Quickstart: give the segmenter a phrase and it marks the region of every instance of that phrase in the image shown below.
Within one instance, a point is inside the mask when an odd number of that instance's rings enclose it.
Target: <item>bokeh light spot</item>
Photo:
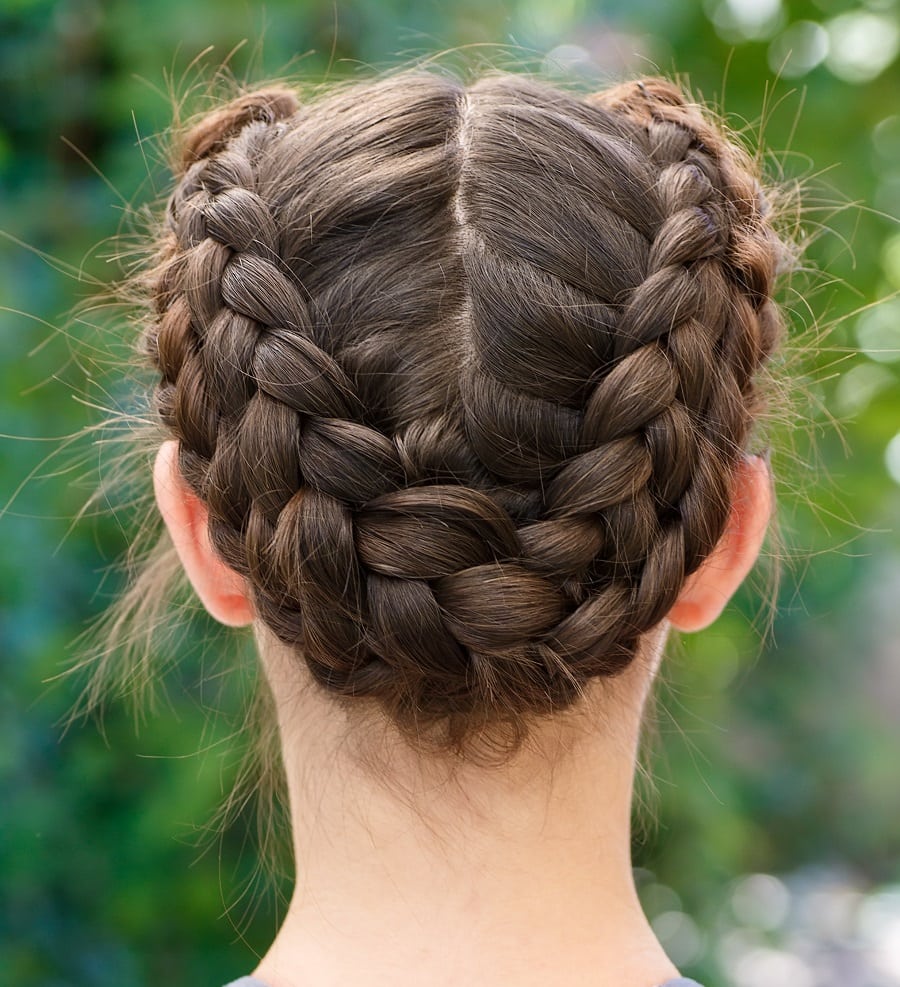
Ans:
[[[829,50],[826,60],[826,67],[837,77],[850,83],[863,83],[875,78],[894,60],[900,50],[900,28],[895,18],[885,14],[855,11],[838,16],[827,23]]]
[[[873,951],[875,961],[884,973],[900,981],[900,889],[890,889],[873,894],[860,907],[858,917],[859,934]],[[892,442],[897,443],[900,438],[899,434]],[[898,447],[898,457],[900,457],[900,447]]]
[[[808,964],[801,958],[775,949],[759,948],[747,952],[735,966],[733,973],[735,983],[740,987],[814,987],[815,982],[813,973]]]
[[[900,485],[900,432],[891,439],[886,448],[885,453],[885,462],[889,475]]]
[[[845,416],[857,414],[865,410],[874,398],[888,388],[896,384],[896,378],[892,372],[885,367],[868,362],[864,362],[852,367],[840,377],[835,392],[836,410],[840,415]]]
[[[793,24],[774,39],[770,46],[768,54],[769,65],[772,71],[786,77],[798,77],[804,75],[820,64],[825,59],[829,49],[829,35],[823,26],[813,21],[800,21]]]
[[[703,936],[691,917],[681,911],[670,911],[658,915],[651,924],[654,931],[675,966],[685,966],[694,962],[703,954]]]
[[[900,360],[900,299],[893,298],[869,308],[860,315],[856,324],[856,333],[859,347],[868,358],[879,363],[890,363]]]
[[[889,162],[896,162],[900,157],[900,115],[892,115],[883,119],[873,128],[872,135],[873,144],[877,153]]]
[[[759,873],[744,877],[736,884],[731,897],[731,906],[737,920],[745,925],[764,930],[776,929],[783,924],[788,914],[791,898],[789,890],[783,882],[773,875]]]
[[[710,16],[717,31],[724,40],[734,43],[750,40],[759,40],[772,37],[781,27],[785,18],[781,0],[722,0],[713,9]]]

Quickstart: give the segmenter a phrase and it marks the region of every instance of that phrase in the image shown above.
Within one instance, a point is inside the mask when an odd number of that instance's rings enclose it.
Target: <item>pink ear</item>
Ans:
[[[759,457],[749,457],[739,464],[734,479],[732,508],[726,530],[713,552],[698,570],[689,577],[678,600],[667,616],[673,626],[682,631],[699,631],[714,622],[751,569],[759,554],[771,514],[773,503],[771,476],[767,464]]]
[[[220,559],[211,544],[208,532],[208,513],[205,505],[185,484],[178,466],[178,444],[173,439],[163,443],[156,457],[153,478],[157,503],[181,562],[192,585],[204,606],[215,619],[228,626],[239,627],[252,623],[254,616],[246,585],[243,579]]]

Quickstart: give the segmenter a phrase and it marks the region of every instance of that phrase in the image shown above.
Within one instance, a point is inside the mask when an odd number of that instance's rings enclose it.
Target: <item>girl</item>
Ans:
[[[282,929],[247,984],[269,987],[498,987],[674,987],[683,984],[640,910],[630,866],[630,802],[641,718],[670,628],[698,631],[716,618],[757,557],[771,509],[769,468],[747,445],[763,405],[756,382],[779,338],[781,321],[770,294],[782,249],[750,159],[674,85],[654,78],[583,97],[513,75],[491,74],[470,85],[418,70],[336,89],[305,106],[285,87],[251,92],[209,113],[185,135],[156,259],[143,278],[149,295],[143,347],[158,375],[153,400],[162,432],[154,473],[158,506],[184,570],[209,613],[228,626],[252,625],[280,734],[292,815],[297,883]],[[154,592],[149,570],[137,592]]]

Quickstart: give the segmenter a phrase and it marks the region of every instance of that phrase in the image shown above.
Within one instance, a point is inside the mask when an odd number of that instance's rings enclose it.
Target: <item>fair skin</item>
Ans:
[[[254,973],[270,987],[544,987],[654,987],[677,975],[641,910],[632,878],[630,821],[633,783],[642,714],[670,627],[698,631],[716,619],[757,558],[772,507],[770,474],[761,458],[743,460],[736,473],[730,523],[716,550],[687,584],[667,619],[646,635],[639,659],[621,677],[592,685],[576,715],[540,722],[525,750],[501,769],[416,755],[385,732],[368,736],[367,754],[379,767],[361,763],[359,735],[336,705],[303,675],[303,667],[263,627],[254,626],[278,717],[291,805],[297,884],[284,924]],[[205,508],[179,478],[176,443],[167,441],[160,449],[154,474],[157,501],[185,570],[202,602],[215,618],[232,627],[254,624],[253,608],[242,580],[216,557],[207,537]]]

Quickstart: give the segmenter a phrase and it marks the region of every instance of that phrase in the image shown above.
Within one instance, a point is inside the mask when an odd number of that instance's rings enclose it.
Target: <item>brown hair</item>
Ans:
[[[373,699],[406,737],[460,751],[477,733],[502,726],[518,746],[532,717],[573,706],[589,679],[617,674],[633,660],[641,636],[665,618],[683,586],[722,536],[730,507],[732,475],[762,404],[756,381],[781,332],[771,288],[781,250],[750,158],[672,83],[653,78],[586,97],[513,75],[491,74],[470,85],[418,70],[340,89],[303,106],[286,87],[251,92],[205,116],[185,137],[161,252],[149,278],[156,311],[143,342],[160,377],[154,398],[163,426],[179,441],[182,476],[209,508],[211,539],[224,561],[246,579],[258,618],[305,663],[316,683],[351,706]]]

